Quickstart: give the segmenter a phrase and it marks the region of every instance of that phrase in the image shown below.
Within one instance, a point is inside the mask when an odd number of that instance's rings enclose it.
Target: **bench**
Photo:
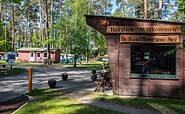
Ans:
[[[105,71],[105,70],[110,68],[109,63],[110,62],[104,62],[101,64],[104,71]]]
[[[107,72],[102,73],[102,80],[99,82],[95,81],[96,86],[94,91],[97,92],[95,91],[100,91],[104,92],[108,86],[109,89],[112,89],[112,85],[111,80],[110,71],[105,71]]]

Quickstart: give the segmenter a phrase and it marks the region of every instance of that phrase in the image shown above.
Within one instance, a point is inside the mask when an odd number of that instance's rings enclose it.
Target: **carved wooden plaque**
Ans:
[[[181,30],[181,26],[175,25],[173,26],[107,26],[107,33],[179,33],[183,32]]]
[[[139,35],[120,35],[120,42],[135,43],[179,43],[179,37],[178,35],[168,36],[155,36]]]

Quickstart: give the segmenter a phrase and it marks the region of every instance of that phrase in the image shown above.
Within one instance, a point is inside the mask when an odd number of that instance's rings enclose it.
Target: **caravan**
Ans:
[[[63,63],[70,63],[74,62],[74,55],[76,54],[61,54],[60,58],[60,62]],[[81,55],[80,58],[77,59],[76,62],[80,62],[81,60]]]

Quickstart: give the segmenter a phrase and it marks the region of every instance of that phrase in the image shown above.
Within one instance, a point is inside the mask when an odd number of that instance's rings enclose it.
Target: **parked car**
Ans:
[[[107,58],[102,58],[101,61],[109,62],[109,59]]]
[[[74,62],[74,58],[70,58],[70,60],[68,57],[67,59],[63,59],[59,62],[64,63],[73,63]],[[76,62],[80,62],[82,60],[78,59],[77,58]]]

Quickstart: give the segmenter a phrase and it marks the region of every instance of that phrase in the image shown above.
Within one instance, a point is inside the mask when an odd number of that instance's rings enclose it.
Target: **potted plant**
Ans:
[[[63,80],[67,80],[68,78],[68,73],[67,72],[63,72],[65,73],[61,73],[63,74],[61,75]]]
[[[92,74],[91,77],[92,81],[96,81],[97,77],[97,74]]]
[[[93,57],[96,57],[98,55],[99,51],[97,47],[93,48],[92,49],[92,53]]]
[[[96,72],[96,70],[94,68],[92,71],[92,74],[95,74]]]
[[[92,52],[92,54],[95,58],[98,54],[98,50],[96,50]]]
[[[57,83],[58,82],[54,79],[49,79],[48,82],[49,87],[51,88],[55,88],[55,87]]]

